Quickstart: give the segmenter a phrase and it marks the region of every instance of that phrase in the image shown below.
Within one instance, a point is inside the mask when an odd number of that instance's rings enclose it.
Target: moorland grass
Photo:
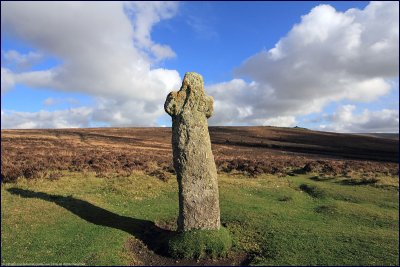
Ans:
[[[232,241],[229,232],[226,228],[222,227],[218,230],[192,230],[178,233],[170,239],[168,245],[169,253],[172,257],[176,258],[193,259],[201,259],[207,257],[216,258],[226,256],[230,249],[232,245]]]
[[[237,175],[219,175],[221,222],[232,237],[231,253],[245,252],[249,257],[249,264],[257,265],[399,265],[399,215],[397,178],[377,177],[388,185],[380,188],[379,183],[342,183],[345,178],[315,179],[313,174],[282,177],[264,175],[254,178]],[[14,184],[1,184],[1,236],[1,265],[20,264],[75,264],[98,265],[130,265],[139,256],[126,249],[126,241],[133,237],[143,242],[151,250],[161,254],[165,244],[154,242],[159,236],[168,237],[172,229],[165,229],[164,225],[174,225],[178,214],[177,182],[171,177],[167,182],[139,173],[126,177],[97,178],[94,173],[64,173],[57,181],[20,179]],[[323,193],[323,197],[316,197],[310,194],[303,185]]]

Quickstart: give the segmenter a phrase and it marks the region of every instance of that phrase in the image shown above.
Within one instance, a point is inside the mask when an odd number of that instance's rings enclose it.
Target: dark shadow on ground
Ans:
[[[175,232],[158,227],[151,221],[122,216],[96,206],[86,201],[75,198],[71,196],[64,197],[66,196],[55,195],[16,188],[11,188],[6,190],[13,194],[26,198],[35,198],[40,199],[54,203],[68,210],[88,222],[98,225],[110,227],[124,231],[132,235],[143,242],[149,249],[158,254],[165,256],[167,256],[167,246],[166,242],[173,236]]]
[[[363,178],[361,179],[347,179],[340,181],[340,184],[345,185],[373,185],[375,184],[380,180],[376,178]]]
[[[126,244],[129,250],[138,257],[144,266],[224,266],[233,266],[237,265],[244,266],[248,265],[250,261],[248,255],[243,252],[237,253],[226,258],[215,259],[189,260],[177,260],[169,257],[168,252],[168,242],[177,232],[158,227],[154,222],[146,220],[133,218],[119,215],[94,205],[86,201],[69,196],[54,195],[42,192],[38,192],[17,188],[11,188],[6,190],[14,195],[18,195],[25,198],[35,198],[40,199],[54,203],[68,210],[88,222],[98,225],[110,227],[124,231],[135,237],[137,240],[129,238]]]

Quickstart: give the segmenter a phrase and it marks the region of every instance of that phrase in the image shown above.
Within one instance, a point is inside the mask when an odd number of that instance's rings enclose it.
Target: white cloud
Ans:
[[[21,71],[8,66],[1,69],[1,91],[5,92],[17,84],[23,84],[32,87],[84,93],[95,98],[97,104],[92,107],[84,107],[50,113],[43,111],[28,113],[12,111],[2,112],[2,127],[41,126],[51,127],[52,122],[56,127],[72,125],[88,125],[94,121],[113,126],[144,125],[156,125],[158,118],[165,115],[162,109],[166,94],[180,85],[180,77],[177,71],[155,67],[161,60],[174,57],[175,53],[169,45],[156,43],[151,38],[152,27],[161,21],[172,17],[177,13],[178,5],[173,2],[2,2],[1,17],[1,29],[29,44],[38,52],[23,54],[7,51],[9,61],[31,64],[34,53],[55,58],[61,63],[51,68],[33,71]],[[398,83],[395,87],[392,82],[399,74],[399,2],[372,2],[364,10],[352,9],[341,13],[328,5],[321,5],[314,8],[268,51],[263,51],[249,58],[235,71],[237,79],[208,86],[206,90],[215,98],[215,112],[209,124],[240,125],[260,125],[293,126],[297,124],[296,117],[321,111],[329,103],[344,100],[356,102],[371,102],[393,90],[398,90]],[[369,129],[386,127],[376,127],[379,116],[384,117],[389,129],[398,115],[394,110],[365,111],[364,117],[359,117],[349,108],[337,111],[341,123],[345,122],[346,116],[350,117],[351,125],[337,126],[326,126],[335,129],[354,129],[370,125]],[[71,110],[78,110],[82,121],[77,118]],[[355,117],[365,123],[358,125],[353,122]],[[192,27],[205,25],[192,20]],[[52,114],[57,114],[63,118],[61,123]],[[250,82],[240,79],[241,75],[250,78]]]
[[[15,83],[19,83],[27,85],[32,87],[39,88],[61,88],[65,86],[67,86],[61,82],[57,80],[57,70],[55,69],[51,69],[49,70],[33,71],[17,73],[12,73]]]
[[[259,125],[268,126],[287,127],[292,127],[296,125],[297,123],[295,116],[276,116],[278,117],[274,117],[267,119],[261,119],[255,120],[256,123],[254,124]]]
[[[98,98],[98,104],[93,113],[93,120],[101,122],[112,122],[112,126],[131,126],[133,120],[136,126],[157,126],[157,121],[154,120],[154,118],[158,118],[161,114],[165,113],[163,109],[160,112],[160,104],[152,102],[147,102],[135,100],[118,100],[106,98]],[[165,95],[162,96],[165,98]]]
[[[176,56],[175,52],[168,46],[157,44],[155,44],[151,46],[151,50],[157,60],[168,58],[171,58]]]
[[[15,83],[14,77],[12,72],[9,69],[1,67],[1,92],[2,94],[14,87]]]
[[[164,58],[174,57],[175,55],[171,48],[165,45],[155,44],[151,39],[150,35],[151,29],[153,25],[164,19],[168,19],[172,17],[176,14],[178,7],[177,2],[168,1],[164,2],[159,1],[157,2],[149,2],[140,1],[136,2],[130,2],[124,6],[126,10],[133,17],[134,21],[133,25],[135,45],[140,48],[145,48],[150,50],[155,56],[157,61]]]
[[[58,100],[50,97],[48,98],[43,101],[43,105],[46,106],[50,106],[54,105],[58,103]]]
[[[207,87],[211,94],[215,96],[216,114],[212,124],[219,124],[227,122],[231,124],[247,122],[251,124],[268,123],[289,126],[295,124],[295,117],[321,111],[328,103],[346,100],[357,102],[371,102],[399,87],[392,88],[392,80],[399,77],[399,2],[372,2],[364,10],[350,9],[345,12],[339,12],[329,5],[320,5],[312,9],[309,14],[302,16],[301,22],[297,24],[270,51],[262,51],[250,57],[235,71],[236,75],[251,78],[252,82],[236,79]]]
[[[41,128],[73,128],[88,127],[90,124],[90,120],[93,113],[92,109],[84,107],[76,108],[64,110],[60,110],[52,112],[42,110],[37,112],[24,112],[1,110],[1,129],[18,129]]]
[[[73,105],[77,105],[81,102],[79,100],[72,98],[56,98],[48,97],[50,98],[46,98],[43,102],[43,105],[46,107],[52,106],[65,103]]]
[[[42,58],[41,54],[36,52],[32,52],[32,51],[26,54],[22,54],[15,50],[10,50],[3,53],[4,59],[11,65],[16,67],[17,68],[23,69],[31,67],[32,65],[36,63]]]
[[[384,109],[376,111],[371,111],[365,108],[362,113],[358,114],[354,114],[356,107],[353,105],[343,105],[336,110],[332,115],[325,115],[323,119],[329,124],[321,124],[320,127],[323,130],[341,132],[357,132],[361,133],[380,132],[399,132],[399,111],[397,110]]]
[[[175,55],[172,49],[166,45],[154,43],[151,39],[152,26],[162,20],[175,16],[178,7],[176,2],[148,2],[144,3],[126,2],[3,2],[1,10],[1,29],[27,43],[45,55],[53,56],[62,63],[49,69],[20,72],[2,68],[2,92],[8,90],[15,84],[20,83],[31,87],[85,93],[94,97],[98,100],[95,110],[109,112],[107,116],[95,116],[103,119],[105,123],[113,125],[123,121],[127,125],[154,125],[160,115],[164,112],[162,108],[165,97],[169,91],[178,87],[180,83],[180,77],[178,71],[152,67],[158,61]],[[113,118],[119,118],[116,122]]]

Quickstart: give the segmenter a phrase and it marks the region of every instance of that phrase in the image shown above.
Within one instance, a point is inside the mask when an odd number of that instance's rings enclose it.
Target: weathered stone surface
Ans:
[[[212,152],[207,120],[213,114],[213,98],[205,94],[204,88],[204,84],[202,76],[193,72],[186,73],[179,92],[172,92],[168,95],[164,106],[165,110],[172,118],[172,139],[174,167],[176,171],[179,187],[179,207],[178,230],[183,231],[195,229],[220,229],[220,223],[219,194],[218,189],[217,172]]]

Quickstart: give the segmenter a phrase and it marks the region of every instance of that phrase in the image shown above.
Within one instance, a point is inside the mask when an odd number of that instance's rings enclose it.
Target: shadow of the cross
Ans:
[[[86,201],[69,196],[64,196],[48,194],[43,192],[36,192],[29,190],[14,188],[6,189],[12,194],[18,195],[25,198],[35,198],[40,199],[54,203],[68,210],[88,222],[98,225],[110,227],[124,231],[132,235],[140,240],[150,249],[156,253],[162,255],[167,255],[166,247],[166,242],[173,236],[175,232],[163,229],[157,226],[151,221],[122,216],[94,205]]]

